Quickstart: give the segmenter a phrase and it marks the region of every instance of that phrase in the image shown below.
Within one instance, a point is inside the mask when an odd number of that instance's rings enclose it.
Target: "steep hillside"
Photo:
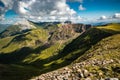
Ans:
[[[116,80],[120,79],[120,34],[116,34],[116,35],[111,36],[104,39],[99,42],[95,45],[93,46],[86,52],[70,65],[67,67],[65,67],[61,69],[51,72],[44,74],[41,75],[33,79],[30,80],[36,80],[40,79],[45,80],[49,79],[56,80],[54,79],[61,80],[69,80],[73,79],[77,80],[81,79],[82,80],[91,80],[104,79],[109,80],[111,78],[116,78]]]
[[[96,28],[92,28],[88,30],[84,33],[75,39],[69,44],[65,46],[65,47],[61,53],[60,57],[61,56],[67,56],[65,58],[67,59],[65,60],[71,61],[75,60],[75,59],[83,54],[84,54],[84,52],[88,50],[91,46],[95,44],[104,38],[112,35],[120,33],[120,28],[119,30],[120,24],[119,26],[117,25],[118,26],[117,30],[118,28],[117,32],[116,29],[115,31],[114,28],[117,28],[115,27],[113,27],[113,29],[113,30],[106,29],[109,27],[107,26],[103,26],[107,28],[102,28],[98,27]]]
[[[102,64],[100,63],[104,63],[105,66],[109,66],[109,63],[113,63],[111,62],[115,63],[110,66],[112,67],[112,65],[114,69],[118,68],[117,72],[115,72],[115,75],[116,77],[119,76],[119,60],[119,56],[117,56],[119,53],[119,44],[116,42],[119,42],[120,30],[119,28],[120,26],[119,24],[111,24],[107,26],[103,26],[102,28],[98,27],[96,28],[92,28],[87,31],[74,40],[66,46],[65,47],[62,52],[59,53],[57,59],[62,60],[62,65],[66,65],[64,63],[68,64],[74,61],[74,62],[71,66],[67,67],[64,68],[56,71],[41,75],[35,79],[59,79],[57,80],[65,79],[69,79],[73,78],[76,79],[80,79],[80,78],[84,79],[89,77],[93,79],[100,78],[101,78],[101,74],[103,78],[112,77],[114,77],[114,70],[112,74],[112,68],[107,69],[109,70],[107,75],[102,74],[106,72],[104,72],[104,69],[102,73],[99,69],[100,68],[102,68],[98,66]],[[101,49],[105,47],[106,48],[104,45],[111,46],[115,47],[115,49],[111,50],[111,58],[109,55],[105,54],[107,58],[108,55],[108,58],[104,59],[105,58],[103,54],[104,54],[103,52],[106,50],[101,50]],[[103,43],[99,46],[99,48],[101,51],[101,58],[104,60],[100,60],[99,57],[100,55],[98,55],[99,53],[97,52],[94,54],[92,51],[90,55],[89,52],[92,49],[96,50],[97,46],[99,43]],[[114,25],[115,26],[111,28],[113,29],[110,29],[107,27]],[[113,56],[112,56],[115,51],[116,54],[113,59]],[[116,58],[118,62],[111,60]],[[97,56],[89,56],[93,54]],[[78,58],[79,56],[79,59],[75,61],[74,60]],[[108,51],[109,53],[109,48],[105,51]],[[91,66],[91,65],[96,65],[92,67]],[[106,37],[105,42],[104,39]],[[89,61],[85,60],[88,59]],[[115,36],[111,36],[113,35],[115,35]],[[88,58],[91,57],[91,59]],[[97,42],[98,44],[96,44]],[[88,53],[87,51],[88,49]],[[97,68],[96,66],[97,64]],[[115,30],[116,29],[118,30]],[[112,41],[111,39],[112,38]]]
[[[0,39],[1,48],[0,49],[0,53],[5,53],[14,51],[18,49],[20,49],[24,47],[30,47],[34,46],[38,47],[36,46],[42,44],[40,43],[45,43],[46,40],[47,42],[48,35],[47,31],[42,29],[35,29],[33,30],[32,30],[22,34],[10,37]],[[4,42],[5,41],[7,42]]]

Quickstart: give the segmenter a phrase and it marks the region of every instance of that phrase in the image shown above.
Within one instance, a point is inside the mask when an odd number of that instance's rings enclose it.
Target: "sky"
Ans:
[[[65,21],[69,20],[76,23],[80,23],[97,22],[120,22],[120,9],[119,4],[120,6],[120,0],[0,0],[0,23],[3,24],[9,24],[17,22],[15,21],[25,20],[23,19],[30,20],[36,22],[40,22],[40,21],[44,22],[59,21]]]

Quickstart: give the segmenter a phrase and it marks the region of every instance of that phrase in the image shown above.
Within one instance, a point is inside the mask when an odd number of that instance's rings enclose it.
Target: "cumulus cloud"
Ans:
[[[105,22],[110,22],[108,23],[113,22],[120,22],[120,13],[115,13],[112,15],[106,16],[104,15],[97,19],[95,22],[102,22],[100,21]]]
[[[107,17],[103,15],[103,16],[100,17],[99,20],[103,20],[107,19]]]
[[[120,13],[115,13],[113,16],[113,18],[118,19],[120,19]]]
[[[13,10],[23,18],[23,17],[30,20],[37,21],[61,21],[72,20],[70,21],[75,20],[81,20],[81,17],[79,16],[77,16],[77,14],[75,10],[70,8],[69,5],[66,4],[66,1],[68,0],[0,0],[0,1],[3,5],[4,6],[0,6],[0,17],[2,18],[4,14],[7,10],[11,9]],[[82,0],[72,0],[75,1],[82,3],[84,1]],[[81,10],[85,9],[85,7],[84,9],[82,5],[82,7],[83,9]]]
[[[120,13],[115,13],[115,14],[108,17],[104,16],[106,15],[101,16],[98,20],[111,20],[120,19]]]
[[[0,5],[1,3],[0,8],[0,19],[1,21],[4,17],[4,13],[8,10],[12,8],[13,1],[11,0],[0,0]]]
[[[4,20],[4,15],[0,15],[0,20]]]
[[[23,16],[28,19],[34,19],[45,20],[49,20],[47,19],[52,20],[63,20],[63,21],[68,19],[68,18],[73,16],[76,15],[76,11],[72,9],[70,9],[70,7],[66,4],[66,0],[21,0],[19,1],[15,1],[14,3],[13,10],[17,12],[15,13],[21,14],[19,15]]]
[[[79,11],[80,9],[81,11],[86,10],[86,9],[87,8],[83,7],[82,3],[79,7]]]

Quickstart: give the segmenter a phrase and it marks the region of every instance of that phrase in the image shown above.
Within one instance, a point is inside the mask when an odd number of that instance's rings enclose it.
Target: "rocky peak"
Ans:
[[[77,24],[71,24],[65,23],[67,24],[61,24],[63,25],[59,26],[57,30],[51,34],[50,39],[50,40],[54,41],[52,40],[63,40],[71,38],[77,34],[80,34],[84,32],[88,29],[92,27],[91,25]]]
[[[19,21],[14,24],[15,25],[20,25],[18,27],[22,30],[32,29],[37,28],[31,24],[33,23],[28,22],[30,21],[25,20],[23,21]]]

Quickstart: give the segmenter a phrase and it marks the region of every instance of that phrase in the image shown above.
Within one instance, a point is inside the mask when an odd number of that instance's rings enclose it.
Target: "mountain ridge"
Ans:
[[[100,26],[96,27],[88,28],[84,33],[84,30],[82,30],[83,33],[80,31],[82,27],[79,27],[79,25],[76,25],[72,26],[71,24],[68,24],[64,26],[66,27],[61,26],[61,25],[57,27],[59,33],[59,29],[64,33],[65,33],[64,35],[68,34],[66,30],[67,28],[68,32],[70,32],[73,30],[77,30],[79,31],[74,34],[78,33],[80,34],[76,36],[72,36],[72,37],[68,39],[64,39],[62,38],[57,40],[53,42],[49,41],[48,39],[50,35],[48,30],[40,27],[36,29],[34,29],[25,33],[16,35],[17,36],[13,36],[0,39],[0,45],[3,45],[1,46],[0,47],[0,63],[3,63],[3,65],[9,65],[7,68],[10,70],[11,68],[16,67],[13,71],[17,74],[16,75],[21,75],[21,76],[14,78],[10,77],[13,80],[20,79],[24,80],[29,79],[34,76],[36,76],[47,72],[52,71],[59,68],[66,66],[70,64],[78,58],[86,54],[86,52],[90,49],[100,41],[107,37],[109,37],[113,35],[120,34],[120,28],[119,30],[120,25],[118,24],[110,24],[106,26],[98,27]],[[37,73],[32,75],[32,74],[29,75],[27,68],[26,70],[27,66],[29,68],[30,66],[34,67],[31,71],[33,71],[33,73],[37,72]],[[15,71],[19,71],[20,67],[17,67],[18,66],[22,66],[24,70],[24,72],[20,72],[18,73]],[[19,48],[14,46],[19,46],[20,44],[24,45],[22,46],[18,49]],[[13,74],[14,77],[16,76],[12,73],[10,72],[9,71],[8,75]],[[26,75],[22,73],[26,73],[30,76],[24,76]],[[60,34],[54,34],[57,36],[62,35]],[[68,27],[71,26],[73,27],[70,27],[70,31],[69,31]],[[84,61],[84,57],[80,59]],[[29,44],[31,44],[36,44],[33,46]],[[17,66],[10,65],[12,64],[13,64]],[[2,77],[2,76],[0,77],[4,79],[6,79]],[[34,71],[34,68],[37,69]],[[0,74],[2,74],[3,70]],[[38,41],[36,42],[33,41]],[[43,35],[44,33],[44,37]],[[74,27],[76,28],[73,28]],[[14,50],[15,49],[17,50]],[[38,73],[40,74],[37,74]]]

